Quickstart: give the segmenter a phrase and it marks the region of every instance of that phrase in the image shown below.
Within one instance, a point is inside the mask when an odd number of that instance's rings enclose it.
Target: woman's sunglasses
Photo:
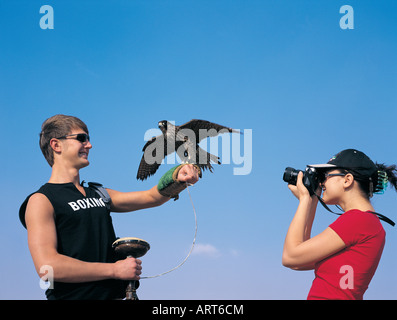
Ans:
[[[74,139],[78,140],[79,142],[84,143],[88,141],[90,141],[90,136],[88,134],[84,133],[81,133],[77,134],[73,134],[62,136],[55,139],[67,139],[67,137],[72,137],[72,136],[76,137]]]
[[[328,178],[328,177],[339,176],[344,176],[348,173],[336,173],[332,174],[326,173],[324,174],[323,174],[319,177],[319,181],[320,183],[324,183]]]

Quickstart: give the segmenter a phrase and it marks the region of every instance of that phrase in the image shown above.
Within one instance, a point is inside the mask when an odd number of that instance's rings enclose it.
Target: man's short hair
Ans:
[[[51,167],[53,166],[54,162],[54,155],[53,150],[50,145],[50,140],[54,138],[61,137],[66,135],[71,134],[72,130],[77,129],[82,129],[88,134],[88,129],[85,123],[77,117],[59,114],[49,118],[43,122],[41,129],[39,142],[40,148],[45,158]]]

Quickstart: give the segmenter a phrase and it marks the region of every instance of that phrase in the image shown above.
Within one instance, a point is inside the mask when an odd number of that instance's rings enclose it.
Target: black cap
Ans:
[[[347,149],[340,152],[334,156],[329,160],[327,164],[322,164],[308,165],[308,167],[319,169],[335,169],[339,168],[344,169],[351,171],[357,175],[362,178],[368,178],[373,176],[377,171],[377,167],[373,161],[367,156],[362,152],[355,149]]]

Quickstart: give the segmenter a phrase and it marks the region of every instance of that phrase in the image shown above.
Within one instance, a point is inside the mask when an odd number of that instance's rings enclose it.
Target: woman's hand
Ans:
[[[298,200],[302,200],[304,198],[310,198],[310,194],[308,190],[304,184],[303,183],[303,172],[300,171],[298,174],[297,181],[296,185],[288,184],[288,187],[294,195]]]
[[[300,200],[303,198],[310,197],[310,194],[308,190],[304,184],[303,183],[303,172],[299,172],[296,185],[293,185],[289,184],[288,187],[295,196],[296,197]],[[322,190],[320,186],[319,186],[316,191],[316,193],[319,197],[321,194]],[[312,195],[312,197],[315,197],[315,195]]]

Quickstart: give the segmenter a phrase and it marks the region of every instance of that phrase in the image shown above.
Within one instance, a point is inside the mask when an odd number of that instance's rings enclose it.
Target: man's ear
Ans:
[[[51,147],[54,151],[55,152],[59,153],[62,149],[62,147],[60,141],[57,139],[54,138],[50,140],[50,145]]]

